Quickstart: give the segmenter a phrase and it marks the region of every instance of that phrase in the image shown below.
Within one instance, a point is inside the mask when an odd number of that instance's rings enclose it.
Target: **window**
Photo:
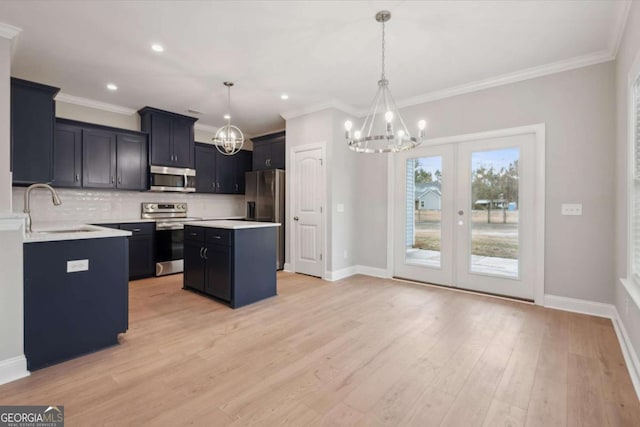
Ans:
[[[631,246],[630,267],[631,273],[636,283],[640,285],[640,75],[632,86],[632,102],[631,107],[632,109],[630,117],[632,121],[630,124],[631,135],[630,141],[632,152],[632,162],[631,181],[630,183],[632,196],[629,204],[630,210],[630,220],[631,228],[630,232],[631,240]]]

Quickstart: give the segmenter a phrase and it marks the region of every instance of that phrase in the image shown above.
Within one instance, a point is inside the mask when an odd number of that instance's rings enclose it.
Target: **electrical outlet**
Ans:
[[[579,216],[583,215],[582,214],[582,204],[562,204],[561,209],[561,211],[562,215]]]
[[[85,259],[81,260],[77,260],[67,261],[67,273],[79,272],[84,271],[88,271],[89,267],[89,261],[88,259]]]
[[[344,212],[344,204],[337,204],[337,212],[342,213]]]

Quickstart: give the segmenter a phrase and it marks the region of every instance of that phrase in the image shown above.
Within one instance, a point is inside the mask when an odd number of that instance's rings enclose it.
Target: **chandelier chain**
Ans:
[[[386,79],[385,70],[385,23],[383,20],[382,25],[382,50],[381,48],[382,53],[381,58],[382,56],[382,67],[381,80],[385,80]]]

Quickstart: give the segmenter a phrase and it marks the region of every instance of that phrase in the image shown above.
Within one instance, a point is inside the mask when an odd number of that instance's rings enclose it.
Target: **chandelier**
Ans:
[[[382,23],[382,68],[381,77],[378,83],[378,88],[372,104],[360,129],[352,132],[353,122],[345,121],[345,136],[350,149],[357,152],[368,153],[381,153],[405,151],[416,147],[422,143],[426,126],[426,121],[421,119],[418,123],[418,133],[417,137],[411,135],[400,114],[389,89],[385,73],[385,23],[390,20],[392,14],[388,11],[380,11],[375,16],[376,21]],[[384,121],[380,120],[376,123],[376,118],[383,113]]]
[[[227,87],[228,97],[227,113],[224,117],[227,121],[225,125],[219,128],[212,140],[220,153],[224,155],[234,155],[240,151],[244,143],[244,136],[242,131],[237,127],[230,124],[231,116],[230,90],[234,83],[226,81],[222,84]]]

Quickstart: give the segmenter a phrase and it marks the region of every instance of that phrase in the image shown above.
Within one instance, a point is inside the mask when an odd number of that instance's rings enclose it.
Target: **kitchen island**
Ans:
[[[280,224],[276,223],[230,220],[216,220],[212,221],[198,221],[186,223],[184,230],[184,289],[200,292],[228,305],[233,309],[262,300],[276,295],[276,272],[277,264],[276,249],[277,235],[276,231]]]
[[[25,234],[23,248],[24,262],[24,349],[27,361],[27,368],[32,371],[119,343],[117,335],[128,330],[128,239],[132,232],[87,225],[79,225],[74,227],[45,229]]]

